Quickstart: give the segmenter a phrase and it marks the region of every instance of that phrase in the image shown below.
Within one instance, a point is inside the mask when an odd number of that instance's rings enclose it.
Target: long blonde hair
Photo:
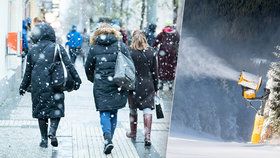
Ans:
[[[118,39],[120,39],[120,32],[115,29],[115,28],[110,25],[106,23],[103,23],[94,33],[90,40],[90,43],[93,44],[94,44],[97,37],[103,34],[112,34]]]
[[[146,37],[144,33],[139,30],[135,30],[137,31],[134,31],[131,44],[130,47],[135,50],[144,50],[148,48],[148,45]]]

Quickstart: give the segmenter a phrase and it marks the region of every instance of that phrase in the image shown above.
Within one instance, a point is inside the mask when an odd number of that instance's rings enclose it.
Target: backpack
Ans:
[[[135,74],[135,67],[133,62],[131,58],[129,58],[122,53],[121,50],[120,42],[118,42],[118,51],[115,68],[115,71],[114,75],[113,80],[116,84],[126,90],[134,90],[135,88],[135,83],[136,79]]]

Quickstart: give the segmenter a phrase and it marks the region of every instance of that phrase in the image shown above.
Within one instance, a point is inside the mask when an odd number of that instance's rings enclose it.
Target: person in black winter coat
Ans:
[[[29,52],[27,56],[26,70],[19,90],[20,95],[24,95],[28,88],[31,87],[32,107],[32,114],[33,118],[37,118],[38,120],[42,139],[40,145],[41,147],[46,148],[48,145],[48,136],[51,140],[51,144],[56,147],[58,144],[56,136],[56,132],[61,117],[64,117],[64,95],[63,91],[57,91],[53,89],[50,83],[50,79],[49,70],[50,66],[53,62],[55,47],[56,38],[55,33],[52,27],[45,23],[41,23],[36,25],[32,32],[31,38],[35,44]],[[63,60],[66,66],[76,83],[75,86],[75,90],[77,90],[81,84],[81,80],[78,74],[70,60],[66,52],[61,45],[60,48]],[[48,134],[48,119],[50,119],[50,129]]]
[[[127,132],[127,137],[134,139],[136,138],[137,126],[137,109],[142,110],[143,112],[144,123],[145,135],[145,147],[151,146],[151,141],[150,134],[151,136],[152,115],[152,111],[154,108],[154,98],[156,94],[158,89],[157,87],[158,83],[157,62],[155,54],[156,54],[153,48],[149,47],[144,33],[139,31],[135,31],[132,38],[131,51],[131,55],[134,62],[135,67],[136,71],[136,85],[135,90],[130,92],[128,100],[129,101],[130,113],[129,117],[130,119],[130,132]]]
[[[117,114],[118,110],[124,107],[127,103],[128,91],[121,89],[113,80],[116,62],[118,51],[120,51],[130,59],[130,54],[128,49],[122,41],[118,41],[119,36],[119,32],[109,25],[103,23],[96,31],[92,40],[93,44],[88,55],[87,60],[85,65],[85,69],[88,80],[94,83],[94,87],[93,91],[94,95],[96,110],[100,112],[100,118],[103,134],[105,140],[104,153],[106,154],[110,154],[113,147],[112,140],[117,123]]]

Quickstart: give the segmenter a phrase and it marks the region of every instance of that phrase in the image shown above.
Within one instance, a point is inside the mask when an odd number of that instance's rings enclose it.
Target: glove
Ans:
[[[80,87],[80,83],[79,82],[75,82],[74,89],[74,90],[78,90]]]
[[[22,89],[19,89],[19,93],[22,97],[24,95],[26,91]]]

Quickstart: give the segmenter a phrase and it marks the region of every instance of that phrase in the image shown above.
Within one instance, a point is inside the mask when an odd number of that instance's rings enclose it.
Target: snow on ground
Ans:
[[[243,143],[229,142],[225,142],[211,141],[200,139],[199,140],[190,138],[191,139],[186,139],[173,137],[169,137],[168,143],[167,154],[166,158],[279,158],[280,154],[280,146],[264,145],[255,145]]]

